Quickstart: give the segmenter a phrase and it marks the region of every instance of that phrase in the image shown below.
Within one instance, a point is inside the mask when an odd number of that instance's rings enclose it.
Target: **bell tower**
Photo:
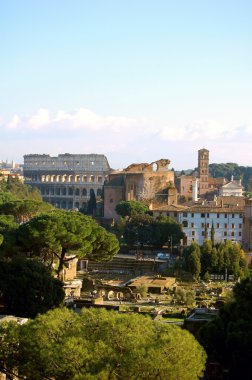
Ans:
[[[198,151],[198,168],[199,188],[199,196],[208,192],[208,188],[209,168],[209,151],[206,149],[202,149]]]

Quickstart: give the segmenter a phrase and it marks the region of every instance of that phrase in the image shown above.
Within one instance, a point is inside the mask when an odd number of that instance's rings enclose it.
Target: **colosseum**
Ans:
[[[25,183],[38,188],[41,192],[43,200],[50,203],[56,207],[64,209],[86,209],[88,200],[90,199],[90,194],[93,190],[98,199],[101,195],[104,182],[111,170],[106,156],[97,154],[67,154],[61,154],[56,157],[52,157],[46,154],[30,154],[24,156],[24,175]]]

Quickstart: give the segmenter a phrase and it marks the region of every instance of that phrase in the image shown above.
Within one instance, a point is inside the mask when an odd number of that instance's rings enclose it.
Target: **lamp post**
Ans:
[[[173,244],[172,240],[172,236],[171,234],[169,238],[168,236],[168,241],[170,244],[171,251],[170,251],[172,255]]]

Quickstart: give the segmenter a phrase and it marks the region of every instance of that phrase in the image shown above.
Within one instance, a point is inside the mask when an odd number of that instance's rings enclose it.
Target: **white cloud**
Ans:
[[[240,138],[245,135],[250,136],[252,135],[252,127],[248,125],[242,127],[238,126],[232,127],[224,125],[218,121],[212,120],[195,120],[186,125],[182,127],[173,127],[175,128],[162,127],[160,130],[160,137],[165,140],[170,141],[180,141],[184,140],[189,141],[201,141],[205,143],[208,141],[219,141],[223,140],[230,141]]]
[[[46,109],[42,108],[38,110],[38,111],[36,114],[28,118],[28,120],[26,120],[28,128],[30,128],[34,130],[38,130],[44,127],[44,126],[48,127],[50,123],[50,118],[49,111]]]
[[[26,116],[15,115],[7,122],[2,121],[0,127],[1,138],[0,147],[2,158],[8,157],[22,163],[22,155],[30,153],[47,153],[52,155],[66,152],[73,153],[101,153],[106,154],[113,167],[123,167],[133,162],[150,162],[160,158],[169,158],[172,162],[172,166],[179,168],[196,167],[196,157],[198,149],[205,147],[212,151],[212,156],[216,151],[215,162],[218,162],[218,156],[223,162],[223,155],[227,155],[225,161],[234,161],[233,154],[235,145],[235,161],[239,162],[239,156],[244,163],[246,156],[244,150],[246,145],[246,154],[248,143],[252,136],[252,123],[244,123],[237,126],[230,126],[215,120],[194,120],[182,126],[178,123],[162,125],[151,120],[122,116],[103,116],[85,108],[79,108],[72,112],[61,110],[53,114],[47,108],[41,108],[32,115]]]
[[[20,116],[14,115],[10,121],[11,122],[7,123],[6,128],[11,130],[15,130],[18,129],[19,125],[20,125],[21,121],[19,117]]]

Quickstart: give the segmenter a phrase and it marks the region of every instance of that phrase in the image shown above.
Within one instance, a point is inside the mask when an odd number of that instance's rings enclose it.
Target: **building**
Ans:
[[[37,154],[24,155],[24,166],[23,168],[25,183],[38,188],[41,192],[43,200],[50,203],[56,207],[64,209],[82,208],[86,209],[88,200],[90,199],[90,194],[93,190],[96,197],[100,197],[102,193],[103,185],[111,170],[107,159],[104,155],[94,154],[61,154],[56,157],[52,157],[46,154],[41,155]]]
[[[244,215],[244,220],[243,239],[243,245],[245,250],[248,251],[252,251],[252,198],[250,198],[245,200]]]
[[[207,238],[211,240],[211,228],[214,227],[214,239],[215,243],[220,242],[224,242],[229,240],[243,245],[243,227],[244,205],[245,202],[243,198],[231,197],[215,197],[213,201],[204,200],[200,202],[191,202],[191,205],[183,206],[171,206],[167,205],[159,208],[153,209],[154,216],[164,215],[173,218],[182,225],[186,238],[185,244],[189,245],[193,242],[195,242],[202,246],[205,239],[205,235],[207,232]]]
[[[196,192],[199,197],[203,198],[209,195],[218,194],[219,188],[225,184],[225,178],[213,178],[209,176],[209,151],[206,149],[202,149],[198,151],[198,162],[197,173],[196,171],[191,175],[182,175],[176,178],[176,186],[178,190],[180,197],[189,199],[192,198],[194,199],[196,194],[195,195],[194,189],[195,187]]]
[[[138,164],[133,164],[123,170],[113,171],[109,176],[109,180],[104,187],[104,217],[107,218],[119,219],[119,217],[115,210],[117,204],[122,201],[146,201],[147,203],[158,202],[167,204],[169,197],[169,190],[171,194],[170,197],[170,203],[176,202],[176,192],[174,192],[174,171],[169,170],[170,161],[167,159],[161,159],[150,164],[146,163]]]
[[[209,172],[209,151],[206,149],[202,149],[198,151],[198,171],[199,185],[198,190],[199,195],[202,195],[208,192],[208,188]]]
[[[219,192],[220,196],[233,196],[242,197],[243,195],[243,188],[241,182],[241,180],[234,180],[233,176],[232,175],[231,181],[225,184],[221,187]]]

